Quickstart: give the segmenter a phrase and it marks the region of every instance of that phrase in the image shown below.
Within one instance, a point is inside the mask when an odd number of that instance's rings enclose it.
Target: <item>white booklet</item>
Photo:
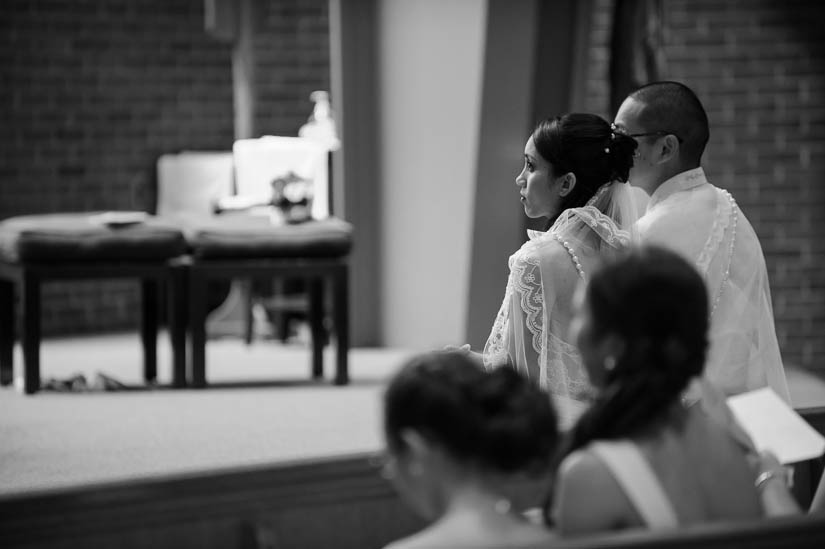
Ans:
[[[789,464],[819,457],[825,453],[825,438],[812,427],[769,387],[729,397],[727,403],[738,422],[751,437],[758,451],[768,450],[775,454],[782,464]]]

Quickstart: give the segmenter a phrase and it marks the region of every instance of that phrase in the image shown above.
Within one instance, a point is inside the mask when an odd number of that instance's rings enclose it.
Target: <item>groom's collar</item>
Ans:
[[[682,191],[688,190],[703,184],[708,183],[702,166],[680,173],[662,183],[651,195],[647,207],[648,211],[657,204],[673,194]]]

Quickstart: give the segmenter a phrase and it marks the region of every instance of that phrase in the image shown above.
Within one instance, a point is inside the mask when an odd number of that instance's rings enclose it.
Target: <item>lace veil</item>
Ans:
[[[529,240],[509,258],[510,271],[504,298],[483,352],[484,363],[488,368],[510,365],[538,383],[552,394],[563,429],[571,424],[586,407],[589,398],[590,386],[580,356],[569,336],[569,329],[573,314],[573,295],[578,285],[585,282],[599,263],[613,257],[629,244],[638,241],[634,227],[638,214],[638,202],[628,184],[615,182],[604,185],[584,207],[565,210],[547,232],[528,231]]]

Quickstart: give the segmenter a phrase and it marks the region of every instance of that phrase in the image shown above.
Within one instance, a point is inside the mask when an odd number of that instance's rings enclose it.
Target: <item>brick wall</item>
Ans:
[[[230,150],[233,142],[233,117],[231,45],[212,39],[204,30],[204,0],[4,0],[0,5],[0,217],[47,212],[108,209],[152,209],[155,199],[155,162],[160,154],[182,150]],[[256,125],[259,133],[295,135],[311,110],[310,91],[329,88],[327,0],[256,0],[259,17],[257,44],[259,91]],[[136,327],[137,283],[113,281],[102,285],[98,282],[50,283],[44,289],[43,330],[49,334],[131,328]]]
[[[825,4],[819,0],[799,0],[771,1],[663,0],[667,68],[663,78],[682,81],[692,87],[704,102],[710,118],[711,138],[703,164],[712,182],[731,191],[760,236],[769,271],[778,336],[785,361],[825,372],[825,189],[825,34],[820,30],[825,17]],[[588,109],[607,115],[607,71],[611,0],[597,0],[590,54],[592,71],[587,89]]]

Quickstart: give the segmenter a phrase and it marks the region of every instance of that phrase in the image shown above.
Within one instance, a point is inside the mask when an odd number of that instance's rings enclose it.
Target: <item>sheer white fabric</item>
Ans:
[[[635,239],[631,231],[637,216],[629,185],[615,182],[602,187],[585,207],[565,210],[547,232],[528,231],[529,240],[509,258],[510,272],[504,298],[483,352],[484,363],[488,368],[510,365],[553,394],[562,427],[570,426],[585,409],[590,395],[590,385],[579,354],[568,334],[573,312],[572,301],[575,288],[602,260],[611,258]]]
[[[789,402],[788,389],[776,335],[766,265],[757,235],[729,193],[708,183],[701,167],[678,175],[662,184],[651,196],[646,213],[639,219],[637,226],[641,242],[659,244],[678,252],[695,264],[707,283],[711,309],[710,346],[705,372],[707,379],[729,395],[768,386]]]

